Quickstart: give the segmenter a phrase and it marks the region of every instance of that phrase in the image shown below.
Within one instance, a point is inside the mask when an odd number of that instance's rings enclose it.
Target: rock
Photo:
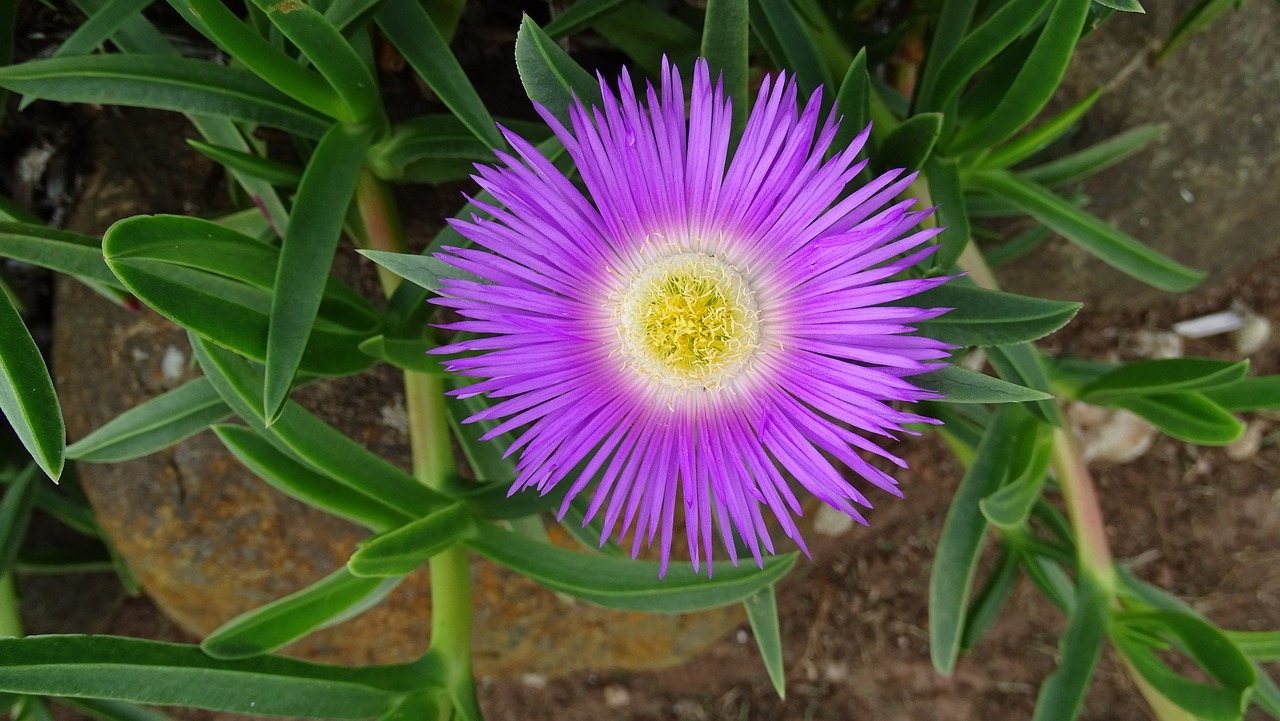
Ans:
[[[1088,209],[1105,221],[1189,266],[1209,271],[1208,284],[1222,283],[1280,245],[1280,235],[1257,231],[1280,225],[1280,208],[1270,190],[1280,185],[1280,127],[1275,114],[1275,100],[1280,94],[1280,7],[1272,2],[1248,2],[1239,10],[1230,10],[1170,58],[1152,68],[1147,59],[1195,0],[1166,0],[1145,4],[1148,15],[1118,14],[1082,42],[1054,107],[1061,110],[1104,84],[1110,88],[1082,121],[1080,133],[1070,141],[1070,150],[1078,150],[1142,124],[1167,123],[1168,133],[1141,153],[1083,182],[1083,190],[1091,199]],[[1055,239],[999,273],[1009,290],[1093,303],[1105,308],[1138,307],[1164,294],[1110,268],[1062,239]]]
[[[189,632],[200,638],[236,615],[304,587],[342,566],[365,531],[284,496],[242,469],[210,432],[204,432],[164,452],[116,465],[80,464],[84,485],[102,524],[155,604]],[[707,646],[743,621],[738,606],[685,616],[613,612],[582,603],[568,604],[529,580],[479,560],[472,571],[476,597],[474,652],[477,675],[562,674],[589,667],[638,669],[670,665]],[[70,438],[75,441],[127,409],[193,378],[186,333],[149,311],[131,312],[112,305],[74,281],[65,281],[56,291],[54,369]],[[103,114],[96,129],[97,168],[70,226],[98,234],[115,219],[141,213],[178,212],[208,184],[214,169],[181,141],[186,128],[178,117],[130,112]],[[317,632],[287,649],[286,653],[319,660],[349,663],[386,663],[413,660],[428,647],[430,622],[429,577],[421,569],[373,609],[345,623]],[[409,463],[400,374],[383,366],[359,376],[314,384],[296,395],[300,402],[376,453],[405,468]]]

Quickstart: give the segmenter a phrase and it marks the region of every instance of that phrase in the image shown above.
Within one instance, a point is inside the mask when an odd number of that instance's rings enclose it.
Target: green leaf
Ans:
[[[1155,62],[1159,62],[1167,58],[1186,44],[1193,35],[1206,29],[1232,5],[1239,5],[1238,0],[1200,0],[1189,9],[1180,19],[1163,46],[1155,58]]]
[[[152,4],[153,0],[109,0],[103,3],[102,9],[92,13],[63,42],[54,53],[52,57],[59,57],[75,55],[86,55],[93,52],[108,39],[119,31],[126,21],[141,14],[143,10]]]
[[[1037,423],[1033,432],[1021,434],[1018,439],[1008,471],[1010,478],[1004,486],[981,500],[979,504],[982,514],[992,526],[1005,531],[1009,531],[1021,528],[1025,525],[1035,503],[1040,498],[1050,462],[1053,448],[1053,437],[1050,425]]]
[[[243,659],[268,653],[306,636],[314,631],[353,617],[384,598],[400,583],[401,578],[378,579],[354,577],[344,566],[312,585],[231,619],[212,632],[199,646],[204,652],[216,659]]]
[[[248,71],[197,60],[167,55],[114,54],[71,57],[32,61],[0,69],[0,86],[38,98],[63,102],[143,107],[205,115],[266,125],[308,137],[319,137],[327,129],[327,120],[271,87]]]
[[[1008,138],[1037,115],[1052,96],[1062,79],[1086,19],[1092,0],[1057,0],[1050,12],[1039,38],[1030,54],[994,111],[981,120],[961,130],[946,149],[952,154],[958,154],[971,150],[990,147]]]
[[[1240,652],[1253,661],[1280,661],[1280,631],[1267,631],[1252,632],[1242,631],[1225,631],[1225,636]]]
[[[987,526],[979,507],[980,500],[995,491],[1002,483],[1011,455],[1010,439],[1035,430],[1034,420],[1013,406],[1004,406],[992,419],[979,444],[975,458],[960,483],[947,514],[932,565],[929,588],[929,623],[931,660],[938,671],[948,675],[954,670],[964,633],[964,620]]]
[[[772,585],[755,593],[743,602],[758,648],[770,679],[780,699],[786,698],[784,662],[775,590]]]
[[[0,292],[0,338],[5,339],[0,345],[0,409],[28,453],[43,472],[56,481],[63,470],[66,432],[57,396],[42,356],[20,315],[7,294]]]
[[[1109,597],[1099,582],[1089,571],[1080,574],[1075,596],[1060,643],[1058,667],[1048,678],[1039,693],[1032,721],[1071,721],[1077,718],[1102,649],[1103,635],[1107,625]]]
[[[840,125],[832,145],[833,151],[841,151],[849,147],[856,138],[867,126],[871,121],[871,84],[867,69],[866,48],[861,48],[850,64],[839,88],[836,98],[836,112],[841,115]]]
[[[1045,122],[1033,130],[995,149],[981,160],[981,166],[1000,168],[1011,166],[1029,158],[1058,140],[1077,123],[1080,118],[1090,109],[1103,92],[1099,89],[1057,116]]]
[[[790,569],[796,560],[796,553],[767,558],[762,569],[746,566],[717,570],[712,578],[703,577],[682,562],[669,567],[664,578],[659,575],[660,563],[634,560],[626,557],[583,554],[548,545],[531,543],[519,535],[485,524],[477,524],[473,533],[462,541],[464,545],[492,561],[529,577],[544,586],[594,604],[613,609],[659,613],[684,613],[724,606],[743,601],[762,589],[770,586]]]
[[[936,215],[937,223],[944,228],[936,241],[941,247],[931,260],[933,267],[948,273],[968,245],[971,238],[971,225],[957,164],[952,160],[933,155],[924,164],[925,177],[933,200],[937,206]]]
[[[453,504],[408,524],[365,540],[347,562],[347,567],[354,576],[365,577],[401,576],[412,572],[425,563],[433,556],[453,545],[473,524],[473,517],[464,505]]]
[[[193,335],[192,347],[206,374],[224,399],[255,431],[278,440],[280,447],[320,472],[354,490],[413,517],[426,515],[446,504],[445,499],[419,482],[412,476],[374,454],[293,402],[288,401],[276,423],[267,430],[256,401],[262,394],[263,374],[260,368]]]
[[[725,91],[732,104],[733,136],[740,137],[748,116],[748,84],[749,66],[748,62],[750,34],[749,23],[749,9],[747,0],[708,0],[699,55],[707,61],[713,81],[720,72],[724,85]]]
[[[179,387],[131,408],[67,448],[67,457],[88,462],[117,462],[147,455],[177,443],[228,417],[232,410],[223,402],[207,379],[202,377],[190,381]]]
[[[918,170],[930,156],[941,131],[943,118],[940,113],[925,113],[912,116],[892,130],[879,145],[876,161],[883,168],[903,168],[909,172]]]
[[[683,65],[698,55],[700,34],[683,20],[645,2],[633,2],[625,5],[609,16],[595,21],[594,30],[613,47],[623,52],[631,61],[632,66],[643,71],[651,77],[661,77],[664,57],[674,64]]]
[[[1050,399],[1054,397],[1046,393],[1002,380],[958,366],[948,366],[943,369],[912,377],[913,383],[921,388],[944,394],[944,398],[935,400],[935,402],[960,403],[1015,403]]]
[[[1099,4],[1118,11],[1145,14],[1145,11],[1138,0],[1094,0]]]
[[[424,339],[411,339],[389,338],[379,335],[362,342],[359,347],[362,352],[403,369],[434,375],[439,375],[445,373],[438,356],[428,355],[427,351],[437,346]]]
[[[398,527],[412,520],[412,516],[394,507],[339,482],[302,464],[278,449],[256,432],[240,426],[224,425],[214,427],[215,434],[240,462],[261,479],[287,495],[328,513],[355,522],[377,532]]]
[[[1172,611],[1155,610],[1151,611],[1123,611],[1113,617],[1109,632],[1113,642],[1143,678],[1166,699],[1199,719],[1206,721],[1232,721],[1242,717],[1251,689],[1257,681],[1257,675],[1251,663],[1221,631],[1204,620],[1192,614]],[[1153,642],[1163,645],[1165,639],[1171,640],[1187,653],[1217,684],[1209,684],[1193,681],[1172,671],[1154,652]]]
[[[474,136],[491,148],[504,147],[505,143],[485,105],[450,49],[447,42],[418,0],[387,0],[381,4],[374,18],[385,37],[396,47],[419,76],[455,116],[470,129]]]
[[[382,179],[395,180],[403,179],[419,171],[417,166],[435,164],[445,160],[464,160],[467,172],[473,170],[472,162],[491,162],[496,159],[490,144],[478,139],[462,122],[449,115],[432,114],[413,118],[394,126],[390,134],[371,148],[369,155],[369,165]],[[542,124],[534,125],[523,121],[507,120],[503,125],[525,137],[536,137],[535,133],[546,127]]]
[[[269,422],[279,414],[300,366],[317,317],[346,214],[366,152],[371,143],[374,131],[372,126],[357,127],[336,125],[323,137],[308,163],[293,205],[293,219],[284,239],[276,272],[267,341],[264,410]]]
[[[1107,373],[1081,390],[1080,400],[1091,403],[1103,403],[1130,396],[1152,395],[1185,391],[1198,391],[1227,385],[1244,379],[1249,369],[1249,360],[1235,362],[1198,358],[1173,358],[1143,361],[1126,364]]]
[[[329,666],[279,657],[262,657],[237,661],[215,660],[196,647],[119,637],[67,635],[0,639],[0,689],[27,694],[94,698],[160,705],[173,705],[257,715],[349,719],[361,719],[385,713],[400,696],[436,680],[408,665],[369,667]]]
[[[1163,432],[1177,439],[1201,445],[1226,445],[1238,440],[1244,431],[1244,424],[1200,393],[1192,392],[1180,392],[1146,396],[1127,396],[1115,399],[1107,403],[1130,411],[1154,424]]]
[[[1010,345],[992,346],[986,349],[989,362],[999,375],[1007,381],[1048,393],[1052,391],[1040,351],[1031,343],[1019,343]],[[1053,426],[1062,428],[1063,422],[1056,402],[1049,400],[1039,400],[1028,404],[1026,408]]]
[[[598,19],[606,17],[620,6],[631,0],[577,0],[572,5],[555,16],[544,28],[544,32],[554,40],[558,40],[581,31],[585,29]]]
[[[941,6],[937,20],[933,27],[932,40],[921,71],[920,81],[913,99],[916,112],[939,110],[942,105],[936,101],[936,85],[938,73],[950,58],[963,38],[978,4],[977,0],[946,0]]]
[[[349,110],[336,90],[321,76],[296,61],[267,39],[256,29],[245,24],[220,0],[168,0],[187,22],[255,75],[298,102],[330,117],[344,121],[352,120]]]
[[[0,577],[6,577],[11,568],[25,537],[31,513],[34,507],[39,483],[36,465],[31,464],[15,478],[5,491],[0,499]]]
[[[982,23],[964,37],[937,67],[935,92],[938,99],[921,109],[935,110],[947,107],[965,88],[976,73],[989,66],[994,59],[1028,29],[1041,15],[1050,0],[1011,0],[1001,6]],[[964,29],[943,29],[940,25],[937,32],[947,33],[953,42],[956,33]],[[972,2],[953,3],[972,14]]]
[[[1082,307],[1081,303],[1058,301],[983,289],[961,282],[953,281],[908,298],[905,302],[914,307],[954,309],[940,317],[918,324],[920,334],[952,344],[963,346],[984,346],[1005,345],[1039,339],[1063,327]]]
[[[603,99],[599,86],[587,72],[555,43],[529,16],[525,15],[521,23],[516,42],[516,62],[522,83],[530,100],[542,106],[567,127],[571,126],[569,111],[575,97],[586,106],[603,106]]]
[[[108,264],[129,290],[169,320],[257,360],[266,358],[269,314],[275,281],[273,274],[282,254],[277,249],[208,221],[180,216],[137,216],[117,222],[105,234],[102,248]],[[346,286],[329,277],[325,288],[320,319],[301,360],[304,372],[325,375],[346,375],[369,367],[371,358],[358,351],[358,344],[370,335],[378,317],[370,305]]]
[[[777,66],[788,69],[794,76],[803,93],[811,93],[819,87],[831,87],[833,82],[828,69],[819,53],[818,44],[790,0],[751,0],[749,17],[751,27],[762,41]]]
[[[28,263],[71,275],[110,287],[121,288],[120,282],[103,261],[101,246],[98,238],[68,231],[47,228],[41,224],[13,222],[0,222],[0,256]]]
[[[358,252],[383,267],[426,290],[437,291],[443,286],[442,279],[448,278],[469,280],[477,282],[485,282],[479,277],[450,265],[434,256],[400,253],[372,250],[359,250]]]
[[[1076,182],[1118,163],[1143,149],[1152,141],[1163,136],[1169,127],[1164,124],[1150,124],[1129,129],[1113,137],[1067,156],[1020,171],[1021,178],[1045,186],[1054,186]]]
[[[1206,390],[1204,395],[1225,410],[1232,412],[1264,410],[1280,410],[1280,374],[1261,377],[1244,378],[1229,384]]]
[[[377,81],[370,69],[339,30],[335,27],[317,10],[304,3],[282,2],[275,0],[252,0],[266,16],[304,55],[338,95],[346,111],[337,118],[348,123],[361,123],[379,118],[383,114]]]
[[[977,594],[965,618],[960,651],[967,652],[975,646],[985,632],[996,619],[1013,589],[1018,578],[1018,556],[1003,549],[993,571]]]
[[[1157,288],[1172,292],[1183,292],[1196,286],[1204,277],[1204,272],[1191,269],[1144,245],[1138,240],[1111,227],[1097,218],[1076,208],[1044,188],[1004,171],[980,171],[971,176],[971,187],[1003,199],[1118,270]]]
[[[187,143],[204,155],[227,168],[264,181],[274,186],[292,189],[297,187],[302,177],[302,171],[297,167],[245,152],[189,139]]]
[[[124,702],[94,699],[54,698],[56,703],[76,710],[99,721],[171,721],[170,717],[151,709]]]

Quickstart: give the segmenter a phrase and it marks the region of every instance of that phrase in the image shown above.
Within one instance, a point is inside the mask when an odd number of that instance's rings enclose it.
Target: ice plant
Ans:
[[[648,86],[641,100],[624,71],[616,96],[602,78],[602,108],[570,107],[571,129],[538,108],[576,164],[585,193],[524,140],[507,132],[517,157],[499,152],[500,167],[480,167],[476,179],[498,202],[478,205],[494,217],[453,224],[476,248],[446,248],[440,259],[479,278],[446,280],[437,301],[467,318],[446,327],[480,336],[457,340],[439,352],[469,354],[444,362],[450,371],[482,379],[455,392],[461,396],[485,393],[495,404],[469,420],[503,419],[486,437],[523,429],[507,453],[520,452],[513,491],[570,483],[565,504],[595,483],[587,518],[604,511],[602,544],[621,520],[620,538],[633,528],[632,553],[660,538],[664,572],[678,515],[682,515],[693,567],[712,556],[713,526],[736,564],[736,536],[758,563],[773,548],[762,511],[766,506],[784,532],[804,548],[792,516],[802,513],[792,483],[864,523],[854,504],[871,505],[829,460],[835,458],[880,489],[900,496],[894,480],[860,455],[864,451],[906,465],[867,437],[894,438],[908,424],[928,420],[893,404],[937,397],[907,379],[938,367],[948,347],[913,333],[913,325],[945,312],[895,303],[945,282],[945,278],[909,279],[902,273],[931,253],[934,229],[911,232],[930,211],[911,211],[912,201],[893,202],[914,177],[893,170],[842,198],[865,162],[854,164],[868,133],[826,159],[838,126],[834,116],[820,122],[820,92],[799,108],[795,81],[782,76],[764,82],[736,150],[731,150],[729,103],[699,60],[687,109],[679,73],[664,64],[660,89]]]

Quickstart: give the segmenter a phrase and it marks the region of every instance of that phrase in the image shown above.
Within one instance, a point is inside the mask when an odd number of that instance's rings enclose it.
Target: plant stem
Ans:
[[[449,682],[455,696],[464,692],[474,696],[471,674],[472,587],[470,561],[465,548],[455,545],[431,558],[429,564],[431,587],[431,652],[443,660],[448,670]],[[406,370],[404,381],[413,471],[414,476],[428,487],[441,488],[455,470],[443,378]],[[405,253],[407,246],[398,208],[386,184],[367,171],[362,171],[356,190],[356,202],[361,222],[355,233],[368,248]],[[380,276],[384,292],[389,297],[401,281],[397,276],[387,273]]]

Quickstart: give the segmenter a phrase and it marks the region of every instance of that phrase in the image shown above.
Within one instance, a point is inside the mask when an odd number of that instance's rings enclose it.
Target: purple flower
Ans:
[[[456,392],[459,397],[485,393],[494,405],[468,420],[503,419],[486,437],[521,429],[507,453],[520,452],[513,491],[571,484],[564,504],[593,486],[588,518],[604,513],[602,544],[622,520],[619,538],[634,528],[632,555],[658,537],[664,573],[678,513],[683,516],[693,568],[705,555],[710,573],[714,527],[736,565],[735,533],[756,560],[773,551],[763,512],[767,508],[787,535],[805,548],[792,516],[801,514],[794,483],[865,524],[854,504],[871,505],[832,463],[836,459],[885,492],[901,495],[892,477],[867,462],[863,451],[906,465],[867,437],[894,438],[906,424],[931,421],[891,404],[939,397],[905,379],[940,367],[949,346],[911,333],[914,325],[946,311],[888,304],[942,284],[947,278],[903,279],[901,274],[930,254],[936,228],[907,234],[931,211],[911,212],[912,201],[892,202],[915,177],[893,170],[843,198],[842,193],[865,163],[854,164],[868,131],[826,160],[838,123],[821,121],[818,92],[799,110],[796,83],[782,75],[764,82],[737,149],[730,151],[730,104],[699,60],[687,111],[680,77],[665,63],[659,90],[648,85],[641,101],[624,71],[616,96],[601,79],[604,108],[571,107],[571,129],[538,108],[574,161],[586,190],[581,190],[527,142],[506,132],[518,157],[499,152],[501,167],[480,167],[476,181],[497,199],[497,205],[476,204],[494,216],[453,225],[478,248],[448,248],[438,258],[483,280],[447,280],[437,301],[468,319],[445,327],[482,336],[456,342],[438,352],[470,354],[444,362],[451,372],[483,379]]]

